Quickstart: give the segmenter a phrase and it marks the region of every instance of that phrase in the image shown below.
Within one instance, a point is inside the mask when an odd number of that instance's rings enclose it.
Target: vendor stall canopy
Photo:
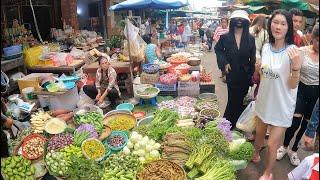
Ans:
[[[110,7],[110,10],[116,11],[125,10],[133,10],[146,8],[157,9],[175,9],[183,7],[189,5],[188,0],[128,0]]]
[[[253,0],[247,0],[242,2],[245,2],[243,3],[249,6],[248,11],[252,13],[271,13],[272,10],[280,8],[289,10],[293,8],[297,8],[304,12],[304,16],[309,17],[313,17],[319,14],[319,8],[317,5],[306,2],[308,1],[302,0]]]

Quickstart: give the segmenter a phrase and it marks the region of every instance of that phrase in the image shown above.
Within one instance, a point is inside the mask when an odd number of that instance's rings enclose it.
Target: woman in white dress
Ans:
[[[259,71],[260,75],[260,83],[259,92],[256,101],[256,110],[257,120],[255,146],[255,153],[252,159],[253,162],[258,163],[260,162],[260,151],[264,143],[264,139],[267,131],[267,126],[270,126],[270,134],[267,145],[268,147],[268,152],[266,156],[266,168],[259,180],[269,180],[273,179],[272,171],[276,160],[276,154],[282,139],[287,128],[291,126],[293,113],[295,109],[297,94],[297,89],[302,61],[300,55],[299,51],[294,44],[292,16],[285,10],[277,10],[273,12],[268,24],[269,43],[265,44],[262,51],[262,55],[261,64],[258,65],[256,71]]]

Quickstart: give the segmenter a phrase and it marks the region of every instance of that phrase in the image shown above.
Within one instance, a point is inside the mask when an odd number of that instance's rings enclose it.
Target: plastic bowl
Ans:
[[[149,116],[147,117],[146,117],[140,120],[137,124],[137,126],[144,125],[151,123],[153,120],[154,116]]]
[[[116,108],[116,110],[127,110],[131,112],[133,110],[134,106],[132,103],[121,103],[123,104],[119,104]]]
[[[217,95],[214,93],[203,93],[198,96],[200,100],[209,101],[217,101],[218,99]]]
[[[121,150],[127,145],[128,141],[128,137],[126,133],[122,131],[112,131],[111,135],[105,140],[104,139],[103,144],[106,144],[111,151],[119,151]],[[115,136],[120,136],[124,138],[124,143],[118,147],[114,147],[109,144],[108,142],[110,138],[114,137]]]
[[[133,112],[133,116],[137,117],[135,118],[137,119],[141,119],[145,117],[146,113],[142,111],[136,111],[138,112]]]

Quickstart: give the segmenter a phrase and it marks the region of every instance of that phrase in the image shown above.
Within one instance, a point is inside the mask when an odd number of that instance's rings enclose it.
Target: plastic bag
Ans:
[[[80,98],[79,99],[78,104],[77,102],[77,107],[80,108],[87,105],[94,105],[94,100],[93,100],[88,96],[84,93],[83,89],[81,89],[79,93]]]
[[[27,67],[32,67],[38,64],[39,64],[39,57],[42,55],[43,51],[43,47],[41,46],[35,46],[37,47],[33,47],[26,50],[24,56],[25,54],[25,63]]]
[[[253,132],[255,130],[256,124],[255,106],[255,101],[251,101],[249,104],[240,116],[236,124],[236,127],[241,130],[249,133]]]
[[[135,27],[131,22],[128,22],[128,24],[125,28],[124,31],[125,33],[124,33],[127,39],[129,38],[130,42],[129,47],[130,45],[130,55],[134,63],[135,62],[140,62],[144,60],[144,52],[146,45],[146,44],[142,38],[138,35],[139,31],[139,28]],[[128,41],[124,41],[124,55],[129,55],[128,45]],[[127,32],[127,27],[128,29],[128,33],[125,32]]]
[[[73,60],[73,58],[70,53],[57,53],[53,58],[54,65],[58,67],[61,66],[69,65],[72,64]]]

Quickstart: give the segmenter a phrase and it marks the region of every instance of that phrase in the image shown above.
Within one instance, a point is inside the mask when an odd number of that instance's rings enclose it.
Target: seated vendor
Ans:
[[[98,59],[99,67],[97,70],[96,75],[95,85],[85,85],[83,88],[84,93],[92,99],[94,99],[100,104],[104,102],[106,97],[108,97],[111,103],[111,107],[115,108],[117,98],[119,98],[121,94],[117,83],[117,74],[114,68],[111,67],[110,64],[108,57],[102,56],[101,55]]]
[[[146,48],[145,49],[145,53],[146,63],[151,63],[151,65],[154,61],[159,60],[159,59],[161,56],[160,50],[156,45],[151,43],[151,37],[149,35],[145,35],[142,37],[143,39],[147,44]]]

